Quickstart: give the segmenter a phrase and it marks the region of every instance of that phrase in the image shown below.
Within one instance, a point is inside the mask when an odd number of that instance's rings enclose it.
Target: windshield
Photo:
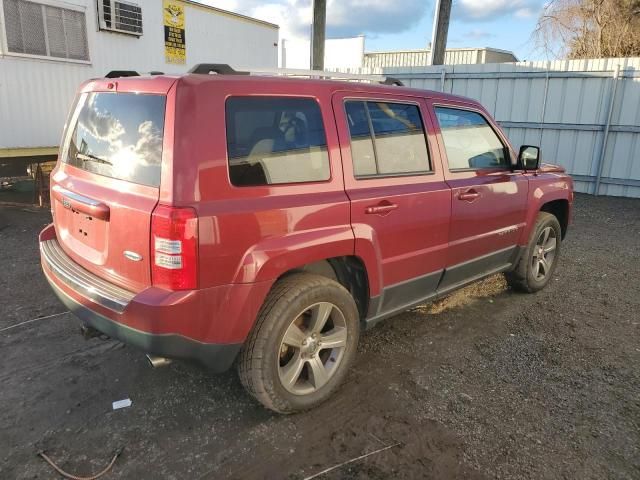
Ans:
[[[125,93],[84,93],[80,98],[71,122],[65,150],[62,155],[63,161],[78,168],[100,175],[155,187],[159,186],[160,178],[163,134],[166,96],[160,95]]]

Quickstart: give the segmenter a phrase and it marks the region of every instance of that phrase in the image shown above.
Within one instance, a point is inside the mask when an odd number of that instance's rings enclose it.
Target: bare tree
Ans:
[[[546,4],[540,17],[533,35],[537,45],[549,55],[558,58],[586,58],[640,56],[640,0],[551,0]]]

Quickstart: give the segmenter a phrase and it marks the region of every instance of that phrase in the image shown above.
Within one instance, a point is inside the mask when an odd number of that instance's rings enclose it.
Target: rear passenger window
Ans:
[[[449,168],[450,170],[506,167],[508,163],[507,151],[501,141],[482,115],[475,112],[452,108],[436,107],[435,110],[445,146]]]
[[[330,169],[324,128],[318,103],[312,99],[277,97],[237,97],[226,100],[226,132],[230,178],[233,185],[240,186],[252,186],[306,182],[324,181],[330,179]]]
[[[355,177],[360,177],[424,173],[430,171],[430,166],[424,128],[418,106],[411,104],[380,102],[346,101],[345,108],[351,139],[351,151]]]

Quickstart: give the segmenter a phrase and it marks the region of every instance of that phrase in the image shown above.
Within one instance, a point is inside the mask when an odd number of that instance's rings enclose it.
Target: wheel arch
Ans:
[[[560,224],[561,228],[561,238],[564,239],[568,228],[569,220],[569,201],[566,199],[555,199],[557,200],[552,200],[545,203],[540,207],[540,211],[549,213],[555,216]]]
[[[352,295],[355,301],[361,321],[365,319],[367,315],[369,304],[369,278],[365,263],[362,259],[354,255],[346,255],[323,259],[292,268],[281,274],[276,281],[293,274],[303,272],[312,273],[329,278],[338,282]]]
[[[528,206],[526,216],[525,226],[520,237],[519,245],[526,246],[529,242],[537,217],[540,212],[546,212],[555,215],[561,225],[561,238],[564,239],[570,222],[572,199],[572,194],[566,182],[560,182],[561,186],[542,182],[543,179],[539,179],[539,184],[531,187]]]

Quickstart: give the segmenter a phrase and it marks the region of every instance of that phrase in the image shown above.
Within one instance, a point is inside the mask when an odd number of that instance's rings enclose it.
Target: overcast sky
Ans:
[[[434,0],[328,0],[327,25],[328,38],[360,35],[366,35],[366,51],[424,48],[430,42],[434,4]],[[544,0],[454,0],[454,4],[448,39],[448,47],[483,47],[487,46],[514,51],[519,60],[538,58],[530,38]],[[310,29],[312,0],[199,0],[214,6],[269,21],[280,25],[280,37],[289,39],[308,38]]]

